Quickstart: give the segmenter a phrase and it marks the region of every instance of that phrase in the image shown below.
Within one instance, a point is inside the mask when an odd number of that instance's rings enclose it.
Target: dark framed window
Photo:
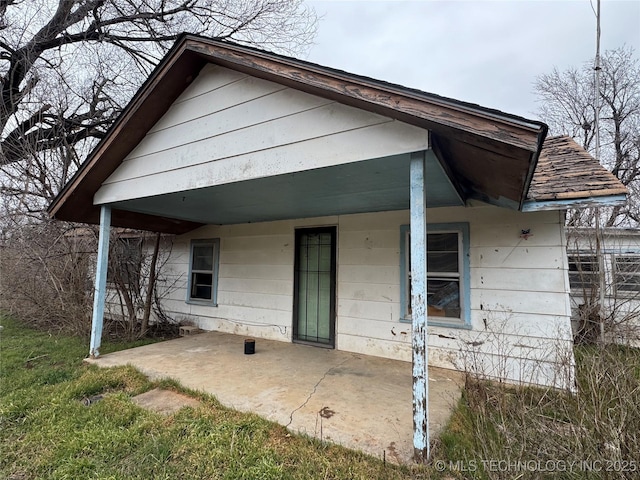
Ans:
[[[568,256],[569,278],[571,289],[576,290],[589,291],[592,289],[597,289],[599,285],[600,266],[598,258],[590,252],[571,252]]]
[[[470,325],[470,310],[469,306],[470,288],[469,241],[469,227],[467,223],[453,223],[449,224],[427,224],[427,314],[429,325],[466,326]],[[400,264],[401,278],[401,321],[410,322],[412,314],[411,307],[411,248],[410,226],[402,225],[401,230]]]
[[[217,305],[217,291],[219,260],[219,239],[208,239],[206,240],[192,240],[191,244],[190,253],[189,273],[187,302],[213,305]]]
[[[614,276],[616,292],[621,292],[637,294],[640,290],[640,256],[634,255],[613,255]]]

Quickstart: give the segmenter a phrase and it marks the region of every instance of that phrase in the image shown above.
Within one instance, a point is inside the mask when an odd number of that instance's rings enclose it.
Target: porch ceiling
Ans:
[[[186,191],[119,202],[112,206],[119,210],[161,216],[205,224],[232,224],[392,210],[409,209],[409,171],[410,155],[406,154],[329,167]],[[430,207],[464,205],[434,155],[429,152],[426,156],[427,174],[427,202]]]

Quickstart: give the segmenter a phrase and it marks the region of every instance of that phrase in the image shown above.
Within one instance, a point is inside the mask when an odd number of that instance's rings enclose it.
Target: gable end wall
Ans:
[[[104,204],[249,180],[424,150],[429,147],[429,131],[386,117],[335,102],[217,66],[208,65],[190,87],[177,100],[122,163],[104,182],[94,197],[94,204]]]

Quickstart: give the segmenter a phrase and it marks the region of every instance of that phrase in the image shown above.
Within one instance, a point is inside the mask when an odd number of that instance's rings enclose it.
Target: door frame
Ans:
[[[332,349],[335,348],[336,342],[335,328],[336,324],[336,302],[337,280],[337,226],[323,226],[319,227],[305,227],[295,228],[294,252],[294,273],[293,296],[292,329],[293,327],[292,342],[297,343]],[[297,338],[298,330],[299,274],[300,238],[303,234],[308,234],[311,233],[331,233],[330,297],[330,307],[329,311],[330,317],[330,343],[321,343],[305,340],[301,340]]]

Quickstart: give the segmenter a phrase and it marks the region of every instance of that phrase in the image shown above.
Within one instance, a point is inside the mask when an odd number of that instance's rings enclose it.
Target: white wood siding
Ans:
[[[208,226],[176,239],[170,264],[171,274],[178,281],[165,306],[177,320],[192,320],[203,328],[284,341],[291,341],[293,289],[294,234],[296,227],[334,225],[338,227],[338,243],[336,349],[411,361],[411,325],[400,321],[400,226],[409,223],[409,212],[399,211],[218,227]],[[447,368],[481,369],[485,375],[520,381],[553,384],[572,380],[556,378],[555,362],[564,354],[573,362],[567,272],[561,212],[518,213],[491,207],[430,209],[427,215],[429,223],[470,222],[471,299],[471,328],[429,327],[430,364]],[[190,305],[185,302],[189,244],[192,238],[221,238],[220,269],[217,307]],[[526,240],[520,235],[527,228],[533,235]]]
[[[100,204],[174,192],[306,170],[421,150],[428,148],[428,131],[382,116],[350,107],[273,83],[241,74],[218,66],[208,65],[189,88],[183,93],[96,193],[94,203]]]

